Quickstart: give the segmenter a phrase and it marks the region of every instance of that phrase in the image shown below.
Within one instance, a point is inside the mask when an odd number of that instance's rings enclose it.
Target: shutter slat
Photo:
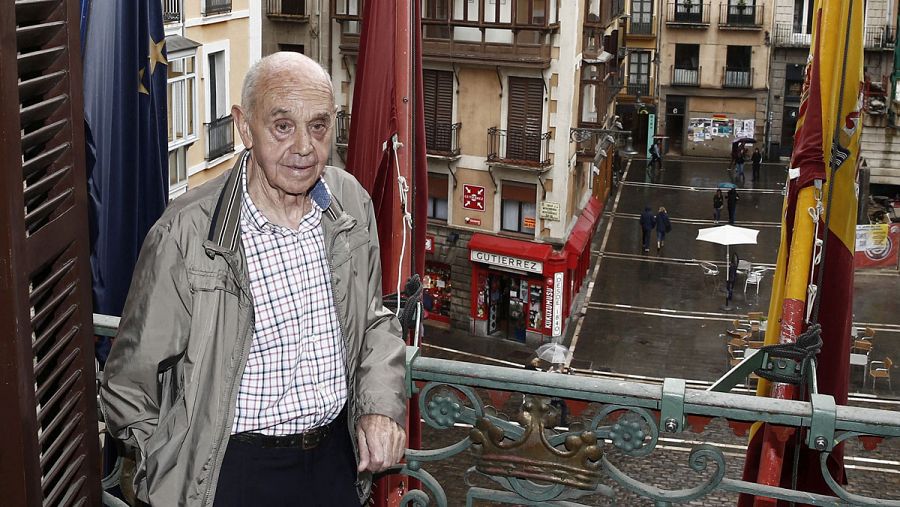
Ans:
[[[63,201],[70,197],[73,191],[71,188],[66,190],[26,214],[25,219],[26,226],[29,230],[29,232],[33,232],[42,220],[48,217],[53,213],[59,211],[58,209]]]
[[[66,53],[66,49],[63,45],[57,47],[21,54],[18,59],[18,67],[20,75],[30,75],[47,70],[51,66],[62,56]]]
[[[69,259],[58,269],[32,290],[30,294],[30,301],[32,305],[35,305],[35,301],[42,297],[48,290],[52,288],[54,284],[71,271],[71,269],[74,265],[74,259]]]
[[[80,488],[86,478],[78,474],[79,470],[84,459],[84,456],[79,456],[76,460],[72,462],[66,467],[62,466],[67,462],[61,461],[59,466],[65,470],[59,481],[53,488],[44,500],[44,505],[48,507],[52,506],[55,507],[63,504],[60,498],[65,492],[67,498],[69,497]],[[72,481],[77,478],[73,484]]]
[[[52,445],[48,446],[47,450],[42,454],[40,463],[42,468],[46,468],[53,463],[50,463],[51,458],[55,458],[61,448],[68,442],[73,430],[75,430],[81,418],[81,414],[76,414],[74,418],[67,423],[64,428],[60,431]],[[61,459],[67,454],[72,452],[75,448],[71,446],[62,453]],[[53,477],[49,472],[45,477],[45,482],[51,482]],[[64,458],[57,461],[65,461]]]
[[[29,159],[23,163],[23,178],[27,180],[31,178],[34,174],[47,168],[65,154],[70,145],[67,143],[63,143],[40,153],[39,155]]]
[[[55,362],[60,353],[65,350],[72,338],[77,334],[78,328],[73,326],[64,337],[60,338],[56,344],[47,351],[46,355],[37,362],[34,369],[36,377],[43,376],[45,368],[54,363],[56,367],[47,378],[37,382],[38,386],[37,395],[38,400],[42,399],[41,392],[43,385],[53,383],[55,379],[59,377],[64,370],[62,367],[63,361],[57,364]],[[78,349],[73,349],[71,353],[77,355]]]
[[[43,348],[44,344],[48,342],[56,336],[57,332],[61,327],[72,315],[78,307],[74,304],[69,306],[69,308],[62,312],[58,312],[59,314],[50,324],[37,335],[33,343],[33,350],[36,355]]]
[[[65,177],[68,176],[72,166],[66,166],[39,179],[25,188],[24,194],[24,198],[26,202],[26,207],[30,207],[30,202],[41,197],[48,192]]]
[[[61,406],[56,416],[51,419],[50,423],[45,426],[39,437],[39,443],[42,447],[46,443],[49,447],[54,441],[53,437],[57,428],[63,423],[68,420],[70,414],[76,406],[78,401],[80,400],[80,397],[73,397]],[[81,413],[76,413],[74,417],[81,417]]]
[[[23,151],[28,151],[47,143],[63,130],[67,123],[67,119],[63,119],[22,136],[22,147]]]
[[[64,21],[55,21],[53,22],[19,27],[16,31],[16,37],[19,50],[23,52],[30,49],[46,44],[61,32],[65,25]]]
[[[29,79],[21,81],[18,86],[20,99],[21,103],[31,103],[35,101],[37,97],[40,97],[47,93],[60,83],[66,76],[66,71],[62,70],[46,74]]]
[[[68,98],[65,96],[58,96],[47,100],[39,102],[21,109],[20,116],[20,126],[24,129],[28,129],[32,123],[45,120],[53,114],[63,105],[67,102]]]
[[[33,327],[37,327],[62,304],[69,295],[75,290],[76,284],[75,282],[71,282],[63,291],[55,296],[43,306],[40,310],[36,311],[34,316],[31,320]]]
[[[38,423],[43,423],[44,419],[48,416],[61,400],[65,399],[65,395],[69,394],[69,390],[81,375],[81,370],[75,372],[63,382],[61,386],[55,394],[49,398],[44,405],[37,407],[39,408],[37,417]],[[72,396],[80,398],[83,394],[83,391],[78,391]]]

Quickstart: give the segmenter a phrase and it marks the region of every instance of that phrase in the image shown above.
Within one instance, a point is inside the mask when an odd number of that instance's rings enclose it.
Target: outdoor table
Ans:
[[[868,355],[866,354],[851,353],[849,361],[851,366],[864,366],[862,381],[863,379],[863,387],[865,386],[865,382],[868,369]]]

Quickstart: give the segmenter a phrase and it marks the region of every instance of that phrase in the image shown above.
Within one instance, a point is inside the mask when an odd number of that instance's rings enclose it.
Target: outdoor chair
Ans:
[[[729,369],[733,367],[742,361],[744,357],[744,349],[735,347],[734,348],[731,344],[727,345],[728,359],[728,367]]]
[[[874,337],[875,333],[874,329],[870,327],[865,327],[864,332],[863,330],[863,335],[861,338],[865,340],[868,340]]]
[[[745,260],[739,260],[737,267],[737,273],[740,274],[747,275],[751,271],[752,267],[752,262]]]
[[[750,322],[754,322],[758,324],[762,321],[763,313],[764,312],[758,312],[754,311],[756,312],[748,312],[747,314],[747,318]]]
[[[874,392],[876,380],[880,378],[887,379],[889,389],[892,390],[891,383],[891,373],[890,371],[893,365],[893,361],[887,356],[883,361],[871,361],[869,364],[869,375],[872,379],[872,387]]]
[[[759,287],[762,279],[766,270],[765,268],[755,268],[749,271],[745,280],[744,292],[745,296],[749,285],[756,285],[756,295],[759,296]]]
[[[863,353],[867,354],[872,351],[873,345],[870,341],[864,340],[855,340],[851,349],[851,353]]]
[[[706,261],[700,261],[698,264],[700,267],[704,276],[704,284],[708,283],[712,286],[714,290],[718,290],[718,280],[719,268],[714,263]],[[708,280],[712,280],[711,282],[707,282]]]
[[[759,340],[757,341],[748,341],[747,344],[748,348],[754,349],[758,349],[762,348],[765,344],[763,340]]]

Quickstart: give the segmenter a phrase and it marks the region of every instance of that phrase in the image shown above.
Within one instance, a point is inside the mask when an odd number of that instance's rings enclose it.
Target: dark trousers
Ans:
[[[753,180],[758,180],[760,176],[760,165],[756,164],[753,164]]]
[[[335,426],[322,443],[309,451],[298,448],[267,448],[233,439],[229,441],[217,484],[214,507],[290,506],[294,507],[319,506],[360,507],[360,502],[356,490],[356,465],[349,434],[345,423]]]
[[[650,240],[652,232],[652,229],[642,229],[642,246],[644,250],[649,250]]]
[[[736,206],[728,206],[729,220],[729,224],[734,225],[735,221]]]

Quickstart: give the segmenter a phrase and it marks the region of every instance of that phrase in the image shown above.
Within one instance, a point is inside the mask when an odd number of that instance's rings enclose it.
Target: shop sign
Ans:
[[[434,251],[434,240],[435,240],[434,236],[428,235],[426,235],[425,242],[425,252],[429,253],[433,253]]]
[[[540,218],[545,220],[558,221],[560,220],[560,203],[553,201],[543,201],[541,206],[540,213]]]
[[[900,224],[873,224],[871,225],[856,225],[855,268],[897,268],[900,246]]]
[[[535,218],[533,217],[523,217],[523,226],[524,228],[533,229],[535,228]]]
[[[529,272],[536,273],[543,273],[543,262],[518,258],[499,254],[480,251],[476,250],[472,250],[470,256],[471,261]]]
[[[463,187],[463,208],[465,209],[479,211],[485,211],[485,187],[476,185],[464,184]]]
[[[564,272],[558,272],[554,274],[554,286],[556,289],[553,294],[553,303],[552,336],[560,336],[562,333],[562,291],[564,280]]]
[[[546,278],[546,284],[544,306],[545,323],[544,328],[547,330],[551,330],[553,326],[553,304],[555,292],[555,288],[553,282],[553,278]]]

